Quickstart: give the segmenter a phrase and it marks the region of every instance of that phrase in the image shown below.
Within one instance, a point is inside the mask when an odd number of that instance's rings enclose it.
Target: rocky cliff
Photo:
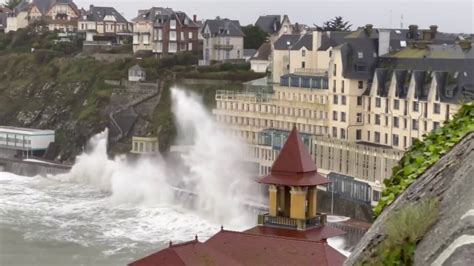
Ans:
[[[462,113],[442,129],[428,137],[423,144],[435,137],[444,141],[439,143],[434,142],[430,144],[437,146],[447,145],[453,147],[438,160],[411,183],[391,204],[386,207],[357,246],[345,264],[352,265],[474,265],[473,240],[472,236],[474,229],[474,135],[474,109],[472,103],[463,107]],[[409,156],[421,150],[426,156],[430,152],[422,150],[424,146],[420,144],[418,148],[414,148],[405,155]],[[453,144],[449,141],[455,137],[461,137],[461,140]],[[466,129],[468,135],[457,135]],[[444,138],[443,131],[448,139]]]

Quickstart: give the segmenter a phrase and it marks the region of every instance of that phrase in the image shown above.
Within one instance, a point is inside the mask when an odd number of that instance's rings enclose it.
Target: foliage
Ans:
[[[320,31],[349,31],[352,26],[349,21],[344,21],[342,16],[336,16],[336,17],[330,20],[323,22],[322,26],[315,25],[316,28]]]
[[[13,9],[23,0],[7,0],[4,2],[4,6],[10,8],[8,9]]]
[[[439,212],[439,201],[434,198],[423,200],[419,202],[408,204],[402,207],[399,211],[392,213],[390,217],[387,217],[385,229],[385,237],[379,245],[375,249],[370,251],[372,254],[359,263],[361,265],[413,265],[413,258],[416,247],[418,243],[429,229],[437,220]]]
[[[451,121],[447,122],[444,126],[433,131],[427,135],[423,141],[417,140],[405,154],[397,166],[393,168],[393,172],[392,177],[384,181],[386,187],[382,194],[382,198],[374,210],[375,215],[379,216],[385,208],[389,205],[407,188],[421,175],[430,167],[434,164],[463,138],[467,134],[474,131],[474,101],[463,106]]]
[[[249,26],[242,27],[242,31],[243,31],[245,35],[244,40],[244,49],[258,49],[266,40],[268,36],[268,34],[262,30],[262,29],[257,26],[251,25],[247,25]]]

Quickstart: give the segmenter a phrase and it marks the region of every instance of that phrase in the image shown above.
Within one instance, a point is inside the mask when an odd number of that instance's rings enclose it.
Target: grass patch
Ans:
[[[419,202],[408,204],[401,209],[387,217],[385,228],[385,237],[382,241],[359,265],[413,265],[414,261],[414,253],[417,245],[423,238],[425,234],[436,221],[439,214],[439,200],[435,198],[423,200]]]

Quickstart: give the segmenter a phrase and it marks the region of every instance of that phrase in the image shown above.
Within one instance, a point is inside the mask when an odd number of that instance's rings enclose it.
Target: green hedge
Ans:
[[[393,172],[392,177],[384,181],[386,188],[383,192],[382,197],[374,211],[376,217],[380,215],[384,209],[389,205],[407,188],[421,175],[430,167],[433,165],[465,136],[469,133],[474,131],[474,101],[463,106],[451,121],[447,122],[444,126],[432,132],[425,136],[424,141],[417,140],[405,154],[397,166],[393,168]]]

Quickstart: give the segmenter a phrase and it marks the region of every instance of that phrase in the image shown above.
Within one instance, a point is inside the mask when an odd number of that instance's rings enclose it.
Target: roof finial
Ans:
[[[195,237],[195,241],[198,241],[198,235],[196,233]]]
[[[225,230],[224,229],[223,225],[221,225],[221,231]]]
[[[169,247],[172,247],[172,241],[170,239],[169,243]]]

